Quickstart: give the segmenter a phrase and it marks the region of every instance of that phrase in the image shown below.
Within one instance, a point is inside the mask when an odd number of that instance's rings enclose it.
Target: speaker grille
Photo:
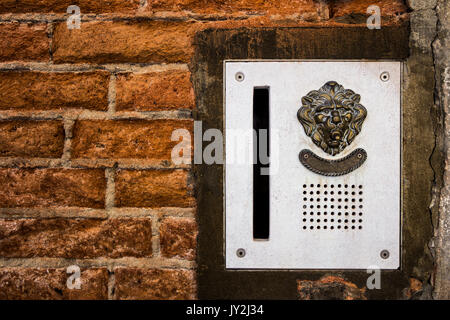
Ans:
[[[326,230],[327,231],[357,231],[363,229],[363,211],[364,207],[363,200],[363,185],[333,183],[331,184],[304,184],[301,193],[302,202],[301,223],[301,230],[308,231]]]

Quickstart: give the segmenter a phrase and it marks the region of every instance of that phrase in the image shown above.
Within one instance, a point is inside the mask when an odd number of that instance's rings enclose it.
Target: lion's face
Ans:
[[[335,81],[329,81],[321,89],[312,91],[302,98],[302,106],[298,112],[298,118],[305,130],[306,134],[311,137],[314,143],[328,153],[332,155],[336,155],[346,148],[354,139],[360,131],[363,123],[367,115],[367,110],[359,102],[361,97],[350,89],[345,89]]]

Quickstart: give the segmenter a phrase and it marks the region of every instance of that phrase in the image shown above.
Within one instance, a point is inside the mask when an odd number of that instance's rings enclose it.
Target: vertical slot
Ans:
[[[253,170],[253,238],[263,240],[269,239],[270,202],[269,177],[269,158],[270,154],[269,145],[270,130],[269,115],[269,88],[254,88],[253,103],[253,127],[255,134],[253,136],[254,155]]]

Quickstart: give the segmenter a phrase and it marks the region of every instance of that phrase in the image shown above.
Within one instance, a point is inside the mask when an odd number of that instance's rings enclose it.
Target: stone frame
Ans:
[[[384,27],[379,30],[370,30],[364,27],[310,28],[210,29],[197,33],[195,37],[195,55],[190,66],[196,98],[195,120],[203,122],[203,129],[216,128],[223,130],[223,60],[235,59],[332,59],[336,60],[363,59],[389,59],[406,61],[410,58],[409,37],[409,26],[403,25],[394,27]],[[339,276],[361,288],[365,287],[369,275],[363,270],[225,270],[224,263],[223,246],[224,242],[223,225],[223,165],[194,164],[194,174],[196,182],[197,216],[199,231],[197,253],[197,264],[198,298],[204,299],[298,299],[297,280],[317,280],[326,275]],[[413,124],[423,122],[423,112],[415,112],[424,104],[433,105],[433,89],[424,88],[432,94],[416,99],[405,98],[412,90],[404,70],[402,93],[403,125],[403,145],[402,184],[403,188],[402,243],[401,269],[392,271],[382,271],[382,290],[366,290],[365,295],[368,299],[402,299],[411,277],[426,279],[431,274],[433,265],[427,246],[433,232],[429,211],[431,183],[434,178],[429,159],[430,155],[422,156],[416,150],[433,150],[435,141],[434,136],[409,141],[414,135],[423,133],[423,129]],[[425,122],[426,135],[433,126],[431,122]],[[418,78],[430,76],[432,80],[434,75],[420,74]],[[418,68],[419,73],[428,70]]]

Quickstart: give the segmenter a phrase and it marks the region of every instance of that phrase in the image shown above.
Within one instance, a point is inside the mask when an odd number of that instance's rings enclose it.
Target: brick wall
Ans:
[[[171,150],[176,143],[170,140],[173,129],[185,128],[192,131],[195,100],[190,77],[190,62],[194,51],[193,38],[196,32],[208,28],[222,28],[282,26],[365,26],[367,7],[375,4],[381,7],[383,25],[401,24],[407,20],[407,9],[401,0],[268,0],[222,0],[218,1],[184,0],[0,0],[0,299],[192,299],[196,297],[195,265],[197,229],[191,165],[173,165],[170,158]],[[79,5],[82,15],[81,29],[68,30],[66,22],[68,5]],[[81,269],[82,289],[68,289],[66,267],[77,264]]]

